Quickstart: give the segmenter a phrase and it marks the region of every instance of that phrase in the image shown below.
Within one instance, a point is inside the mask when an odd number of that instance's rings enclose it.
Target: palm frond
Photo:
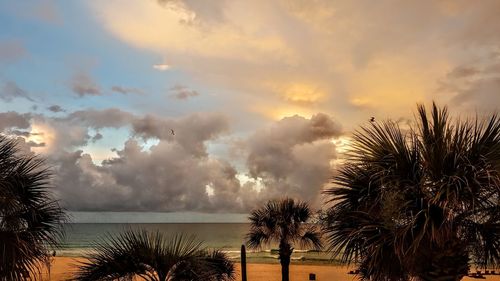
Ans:
[[[51,172],[44,160],[33,154],[24,155],[18,151],[16,141],[0,136],[0,237],[0,279],[17,280],[24,280],[28,274],[33,278],[38,278],[38,273],[42,268],[47,257],[48,250],[46,246],[57,246],[58,242],[63,237],[62,223],[66,221],[66,217],[58,202],[52,199],[51,188]]]
[[[119,278],[129,278],[138,276],[145,280],[155,280],[159,281],[172,280],[232,280],[234,273],[233,263],[223,254],[217,251],[211,252],[205,250],[202,243],[193,236],[178,234],[167,236],[159,232],[150,232],[143,230],[128,230],[116,236],[109,234],[94,244],[94,251],[87,254],[88,261],[80,263],[77,267],[73,280],[113,280]]]
[[[271,243],[283,243],[290,244],[295,242],[301,243],[307,240],[302,241],[304,231],[308,228],[307,224],[312,218],[313,214],[309,206],[306,202],[296,201],[290,198],[278,200],[270,200],[262,207],[252,211],[249,217],[250,223],[250,229],[246,237],[249,248],[258,248],[264,245],[268,245]],[[317,241],[313,242],[309,241],[309,245],[316,247],[318,245]],[[310,232],[311,239],[315,239]]]
[[[475,251],[479,263],[493,265],[498,264],[499,248],[499,236],[498,221],[491,210],[498,210],[500,202],[500,118],[495,114],[485,121],[478,120],[452,121],[446,107],[440,108],[434,103],[429,113],[424,106],[419,105],[416,126],[404,131],[391,121],[373,123],[368,127],[363,127],[354,133],[352,148],[348,154],[348,162],[341,167],[333,181],[334,186],[324,192],[331,206],[327,212],[324,225],[328,247],[335,256],[341,255],[344,262],[356,262],[364,269],[365,276],[405,280],[410,273],[418,276],[427,270],[439,275],[445,271],[433,270],[440,264],[445,267],[454,262],[457,270],[445,269],[456,278],[462,276],[468,256],[466,249],[471,253]],[[397,273],[378,256],[383,248],[387,258],[405,270]]]

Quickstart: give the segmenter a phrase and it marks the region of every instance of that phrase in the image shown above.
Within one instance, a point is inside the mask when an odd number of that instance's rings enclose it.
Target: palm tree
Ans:
[[[209,251],[202,247],[202,243],[198,241],[193,237],[188,237],[181,235],[166,236],[159,232],[150,232],[143,230],[128,230],[116,236],[108,236],[95,243],[95,252],[90,253],[85,257],[89,260],[80,264],[73,280],[89,281],[104,280],[114,280],[120,278],[130,278],[137,277],[149,281],[181,281],[188,280],[192,281],[203,280],[209,281],[234,279],[234,265],[225,254],[219,251]]]
[[[321,249],[322,245],[321,240],[321,234],[314,224],[307,224],[313,215],[307,203],[300,201],[296,202],[292,199],[270,200],[261,208],[252,211],[249,219],[251,223],[250,231],[247,235],[249,248],[258,248],[264,245],[269,245],[276,242],[279,246],[279,257],[282,270],[282,281],[289,281],[289,266],[294,244],[297,244],[303,248],[313,248],[317,250]]]
[[[62,234],[62,224],[65,220],[65,214],[56,201],[52,199],[49,191],[52,186],[50,182],[51,174],[42,159],[32,154],[21,154],[18,150],[16,141],[0,135],[0,280],[25,280],[29,274],[35,280],[45,264],[45,260],[49,257],[47,246],[55,246]]]
[[[470,259],[478,266],[499,266],[500,256],[500,119],[496,114],[484,121],[476,120],[451,121],[446,108],[439,108],[434,103],[429,117],[424,106],[418,105],[417,126],[403,131],[396,122],[371,123],[369,127],[363,127],[354,134],[352,148],[348,155],[348,160],[334,178],[334,187],[325,191],[333,205],[328,211],[325,230],[330,250],[343,261],[357,263],[363,279],[386,280],[407,280],[413,276],[423,280],[460,280],[468,271]]]

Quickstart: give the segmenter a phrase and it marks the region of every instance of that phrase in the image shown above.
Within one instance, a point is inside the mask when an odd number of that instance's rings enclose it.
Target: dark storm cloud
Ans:
[[[90,136],[90,129],[97,130],[104,128],[117,128],[124,127],[131,123],[135,117],[133,114],[114,108],[102,110],[89,109],[72,112],[62,117],[49,117],[41,115],[37,115],[37,121],[41,124],[48,126],[53,131],[52,142],[47,151],[51,154],[61,154],[63,149],[70,151],[86,145],[91,141],[94,142],[98,140],[100,136]]]
[[[466,78],[479,74],[480,72],[477,68],[469,66],[460,66],[455,68],[450,72],[449,72],[447,76],[450,78],[454,79],[461,78]]]
[[[214,139],[228,130],[229,124],[227,117],[219,114],[214,114],[208,113],[202,114],[198,113],[174,120],[172,119],[162,119],[152,116],[147,116],[133,120],[133,130],[136,135],[146,139],[151,138],[157,138],[161,140],[168,140],[176,142],[194,155],[206,155],[205,141]],[[174,133],[172,135],[172,129]]]
[[[246,143],[246,148],[248,152],[247,164],[250,176],[256,179],[261,179],[264,188],[259,196],[267,199],[275,197],[290,196],[318,203],[320,191],[331,175],[330,161],[336,158],[335,147],[331,140],[341,135],[341,127],[326,114],[317,114],[308,119],[298,116],[289,117],[285,118],[266,129],[257,131]]]
[[[76,111],[71,113],[66,117],[61,120],[65,121],[74,122],[90,127],[100,129],[98,128],[109,127],[115,128],[122,127],[132,122],[136,117],[132,114],[121,110],[116,108],[109,108],[111,109],[99,110],[95,110],[93,109]]]
[[[42,142],[43,143],[39,143],[32,141],[27,141],[26,138],[22,137],[17,137],[15,138],[16,142],[18,151],[22,154],[33,154],[32,149],[33,148],[40,147],[44,147],[46,144]]]
[[[214,155],[209,149],[211,143],[220,141],[229,130],[229,119],[224,115],[212,113],[198,113],[176,118],[165,118],[151,115],[139,116],[114,108],[103,110],[84,110],[70,113],[61,118],[38,115],[33,117],[12,112],[0,113],[0,127],[7,130],[11,128],[26,129],[30,127],[30,121],[36,123],[39,129],[48,128],[48,134],[39,138],[50,142],[28,140],[30,133],[21,131],[17,134],[10,130],[11,134],[18,135],[22,150],[28,152],[32,149],[44,149],[55,171],[56,193],[62,204],[69,210],[107,211],[188,211],[229,212],[246,212],[264,200],[285,195],[311,201],[315,204],[320,201],[319,192],[331,174],[330,162],[336,158],[335,147],[331,139],[340,135],[341,127],[326,114],[317,114],[309,119],[297,116],[289,117],[273,123],[238,142],[243,146],[241,155],[246,161],[249,181],[241,182],[240,172],[228,160]],[[103,160],[100,165],[93,161],[92,156],[84,152],[79,148],[103,138],[101,132],[89,133],[94,130],[122,127],[130,129],[131,135],[122,148],[115,150],[116,156]],[[147,145],[143,140],[157,139],[155,144]]]
[[[119,86],[113,86],[111,89],[112,92],[114,92],[126,95],[127,94],[136,94],[140,95],[144,94],[142,90],[136,88],[132,88]]]
[[[440,86],[437,92],[443,92],[452,94],[451,103],[457,106],[462,106],[474,108],[480,108],[488,110],[496,110],[500,104],[500,57],[493,52],[470,64],[457,66],[449,72],[445,79],[440,82]]]
[[[30,132],[18,130],[7,130],[9,131],[5,131],[10,135],[12,135],[19,136],[27,138],[32,135]],[[1,116],[0,119],[1,121]]]
[[[96,142],[99,140],[101,140],[103,137],[103,135],[99,133],[97,133],[92,137],[91,141],[95,143]]]
[[[46,108],[48,109],[48,110],[55,113],[64,112],[66,111],[60,106],[58,105],[53,105]]]
[[[60,155],[58,159],[58,192],[67,208],[74,210],[113,211],[131,210],[140,211],[247,211],[263,200],[286,195],[316,202],[320,200],[319,196],[321,188],[327,183],[331,172],[330,163],[335,157],[335,147],[329,139],[340,135],[340,126],[325,114],[318,114],[309,119],[297,116],[283,119],[267,128],[257,132],[244,142],[248,145],[248,164],[251,176],[260,179],[263,188],[259,191],[253,181],[242,185],[237,176],[238,172],[228,161],[215,158],[207,152],[206,143],[226,131],[227,124],[225,119],[213,114],[207,115],[197,114],[173,120],[167,120],[151,116],[135,119],[133,130],[145,138],[156,138],[160,141],[147,150],[136,139],[130,138],[121,150],[116,150],[117,156],[104,161],[101,166],[93,164],[91,156],[80,151]],[[171,134],[170,127],[177,127],[176,135]]]
[[[172,120],[150,116],[138,118],[134,121],[133,131],[145,138],[158,138],[159,142],[148,150],[144,149],[136,139],[129,139],[122,150],[115,150],[118,156],[104,161],[102,166],[95,165],[90,156],[79,151],[72,153],[63,153],[55,160],[58,164],[58,192],[68,208],[76,210],[146,210],[168,211],[189,210],[241,210],[241,204],[234,200],[238,195],[240,185],[235,176],[237,171],[226,161],[211,158],[206,150],[206,142],[217,137],[227,129],[227,119],[215,114],[198,114]],[[207,194],[207,186],[213,187],[213,195]],[[175,135],[171,134],[170,127],[176,127]]]
[[[0,131],[4,131],[5,129],[14,128],[22,129],[26,129],[30,127],[30,121],[32,117],[31,114],[22,114],[12,111],[8,111],[10,112],[4,112],[0,113]]]
[[[147,211],[153,210],[161,211],[202,210],[238,210],[242,208],[235,199],[238,195],[239,183],[235,176],[235,172],[227,163],[205,157],[196,157],[188,153],[177,144],[163,141],[152,147],[149,151],[145,151],[135,140],[128,140],[122,150],[117,151],[118,157],[105,161],[102,166],[95,166],[89,156],[80,152],[69,153],[60,159],[59,180],[59,192],[68,208],[80,210],[111,210],[115,211],[124,210]],[[206,191],[206,185],[214,185],[213,201]]]
[[[188,88],[188,87],[180,85],[177,85],[171,88],[170,89],[171,94],[170,96],[177,99],[181,100],[185,100],[189,98],[198,96],[200,94],[196,91]]]
[[[39,143],[33,141],[29,141],[25,143],[30,147],[44,147],[47,145],[43,142]]]
[[[72,76],[70,83],[70,86],[73,92],[77,94],[79,97],[88,96],[98,96],[102,95],[100,87],[87,72],[79,71]]]
[[[3,86],[0,90],[0,99],[1,99],[7,102],[11,102],[13,99],[18,98],[24,98],[30,101],[34,100],[29,96],[27,92],[19,87],[15,82],[11,81],[8,81],[3,84]]]

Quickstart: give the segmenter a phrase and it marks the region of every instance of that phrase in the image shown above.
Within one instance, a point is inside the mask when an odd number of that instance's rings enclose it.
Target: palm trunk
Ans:
[[[241,271],[242,281],[247,281],[246,263],[246,250],[245,245],[242,245],[241,248]]]
[[[289,271],[290,257],[280,257],[281,268],[282,276],[282,281],[289,281]]]
[[[437,247],[431,250],[428,250],[427,254],[420,258],[426,262],[422,262],[424,266],[420,271],[418,275],[419,279],[426,281],[458,281],[467,275],[469,267],[469,260],[468,253],[460,242],[456,241],[456,242],[449,241],[442,247]]]
[[[282,281],[289,281],[289,268],[291,255],[293,251],[293,250],[289,244],[283,241],[281,241],[279,247],[279,256],[281,267],[282,277]]]

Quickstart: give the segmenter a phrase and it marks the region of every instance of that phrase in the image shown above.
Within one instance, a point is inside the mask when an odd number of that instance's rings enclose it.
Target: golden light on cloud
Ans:
[[[31,126],[30,136],[26,137],[26,141],[31,142],[38,144],[44,144],[43,146],[37,147],[31,147],[32,151],[39,153],[45,153],[50,152],[51,146],[54,142],[55,138],[55,134],[54,130],[50,127],[44,124],[35,122]]]
[[[351,104],[352,104],[357,107],[369,107],[370,105],[370,100],[366,98],[355,98],[350,100]]]
[[[288,101],[293,103],[304,104],[312,104],[317,102],[321,100],[325,95],[325,93],[321,92],[318,87],[310,84],[300,83],[294,83],[287,87],[284,93],[284,98]]]
[[[259,58],[264,54],[271,54],[283,57],[290,57],[290,50],[286,43],[280,38],[272,33],[259,17],[270,17],[275,15],[257,14],[249,13],[247,4],[228,2],[227,13],[230,17],[227,22],[239,22],[238,26],[231,24],[209,24],[200,21],[195,12],[185,7],[182,2],[171,2],[161,5],[156,1],[122,0],[124,1],[90,1],[90,7],[110,32],[122,40],[135,46],[155,51],[163,52],[200,55],[207,57],[234,58],[252,61]]]
[[[159,71],[165,71],[171,68],[171,66],[167,64],[161,63],[163,64],[155,64],[154,63],[153,68]]]
[[[381,119],[396,116],[407,116],[416,103],[439,99],[450,100],[454,94],[435,96],[439,77],[444,77],[456,63],[452,62],[460,53],[449,52],[448,47],[443,48],[442,41],[423,35],[422,31],[425,27],[434,27],[433,22],[408,21],[408,25],[400,25],[400,17],[387,12],[382,5],[373,5],[373,10],[358,9],[358,5],[347,1],[345,5],[326,2],[322,4],[307,4],[299,1],[287,4],[262,1],[226,1],[195,5],[182,1],[143,1],[139,0],[105,1],[94,0],[86,2],[104,28],[112,35],[126,43],[152,52],[161,58],[169,57],[168,63],[161,61],[151,67],[159,71],[168,71],[172,66],[208,85],[217,87],[229,93],[257,95],[277,105],[266,104],[266,108],[251,108],[250,113],[259,112],[268,117],[276,119],[295,114],[310,115],[309,108],[343,115],[345,126],[353,126],[373,115]],[[443,20],[442,14],[455,15],[457,4],[431,4],[438,9],[423,9],[419,12],[429,16],[436,22]],[[402,11],[406,16],[415,14],[414,9],[406,6]],[[243,102],[242,111],[247,111],[247,104]]]
[[[339,138],[332,140],[336,147],[336,152],[340,154],[344,154],[345,153],[351,148],[352,140],[350,137],[344,136],[339,137]]]
[[[253,107],[251,110],[258,113],[263,115],[273,120],[280,120],[284,118],[296,115],[304,117],[309,118],[314,115],[318,111],[297,106],[271,107],[262,105],[258,107]]]
[[[413,107],[415,103],[425,101],[428,95],[433,92],[433,86],[426,82],[433,76],[440,76],[436,73],[444,73],[445,65],[438,62],[431,66],[430,64],[425,70],[422,65],[418,65],[413,61],[400,58],[395,55],[390,57],[386,57],[374,62],[372,66],[361,71],[352,79],[357,79],[351,83],[352,87],[352,92],[350,100],[351,104],[358,107],[362,107],[374,109],[382,108],[393,107],[393,115],[399,115]]]

